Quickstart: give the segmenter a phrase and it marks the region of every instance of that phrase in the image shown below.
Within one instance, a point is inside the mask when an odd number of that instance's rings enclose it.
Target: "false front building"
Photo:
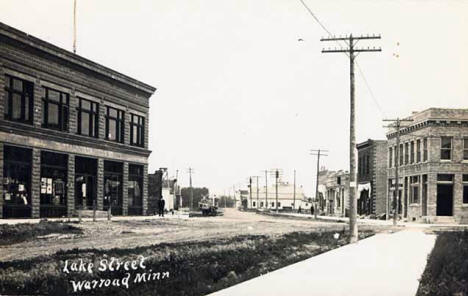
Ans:
[[[400,214],[411,221],[468,222],[468,109],[449,109],[431,108],[421,112],[415,112],[408,118],[413,121],[405,122],[405,126],[400,129],[400,142],[397,148],[397,131],[391,131],[387,134],[388,142],[388,185],[390,201],[396,193],[395,171],[398,164],[399,178],[398,194]]]
[[[0,22],[0,179],[3,183],[0,187],[0,214],[3,218],[18,217],[60,217],[76,215],[76,211],[89,209],[106,210],[110,207],[113,215],[137,215],[146,214],[147,204],[147,162],[150,152],[148,148],[148,123],[149,99],[155,88],[10,27]]]

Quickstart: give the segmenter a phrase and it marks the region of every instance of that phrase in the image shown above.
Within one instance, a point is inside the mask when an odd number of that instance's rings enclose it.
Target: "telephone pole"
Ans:
[[[77,30],[76,21],[76,4],[77,6],[76,0],[74,0],[73,20],[73,53],[76,53],[76,34]]]
[[[315,200],[314,205],[315,203],[314,214],[314,218],[317,219],[318,205],[318,201],[319,193],[318,188],[319,182],[320,162],[320,157],[323,156],[327,156],[329,155],[322,153],[324,152],[328,152],[328,150],[320,149],[312,149],[310,150],[311,154],[309,155],[313,155],[317,156],[317,166],[316,183]]]
[[[276,212],[277,214],[279,210],[278,209],[278,186],[279,172],[277,168],[275,172],[276,184],[276,192],[275,190],[276,194]]]
[[[193,168],[189,168],[188,170],[189,174],[190,190],[190,206],[189,210],[191,210],[188,212],[192,211],[193,207],[193,195],[192,178]]]
[[[356,170],[356,150],[355,127],[355,92],[354,61],[358,54],[362,52],[380,52],[381,48],[355,48],[356,43],[361,40],[380,39],[380,35],[376,36],[363,36],[355,37],[350,34],[349,36],[341,37],[336,37],[334,36],[320,39],[320,41],[345,41],[349,48],[322,49],[322,53],[344,53],[349,57],[350,63],[350,153],[350,189],[349,187],[350,195],[350,218],[349,222],[350,226],[350,236],[349,238],[351,244],[358,240],[357,215],[357,194],[356,185],[357,181]]]
[[[296,192],[296,171],[294,168],[294,186],[293,201],[293,211],[295,210],[295,206]]]
[[[399,211],[400,196],[399,195],[399,165],[400,159],[399,161],[400,132],[401,122],[410,122],[414,119],[403,119],[397,118],[395,119],[384,119],[383,121],[389,122],[393,122],[394,124],[385,127],[396,128],[396,135],[395,164],[395,189],[393,195],[394,196],[393,201],[393,225],[396,226],[397,224],[397,219]]]
[[[252,206],[252,177],[249,177],[249,194],[250,206]]]
[[[268,180],[267,182],[268,178],[268,170],[263,170],[265,171],[261,171],[265,173],[265,198],[266,208],[268,211]]]
[[[256,207],[258,210],[259,206],[259,176],[253,176],[250,178],[256,178],[256,193],[257,203]]]

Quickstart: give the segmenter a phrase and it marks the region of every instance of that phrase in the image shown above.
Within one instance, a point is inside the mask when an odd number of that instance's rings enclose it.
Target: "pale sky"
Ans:
[[[333,43],[319,42],[326,34],[298,0],[146,0],[118,1],[77,0],[77,54],[159,88],[150,100],[149,149],[153,151],[149,160],[149,172],[167,166],[172,176],[179,170],[179,179],[183,187],[188,185],[188,167],[194,168],[193,185],[209,187],[212,192],[223,193],[246,184],[250,175],[262,175],[262,169],[283,168],[284,178],[292,182],[293,170],[297,170],[297,183],[304,186],[307,195],[311,196],[314,186],[316,158],[309,155],[309,149],[329,149],[329,156],[324,158],[322,164],[330,169],[349,170],[349,62],[345,54],[321,54],[322,47],[335,47]],[[359,45],[382,46],[382,53],[362,53],[357,59],[374,94],[374,100],[356,68],[357,142],[370,138],[385,139],[382,118],[403,117],[430,107],[467,108],[468,96],[468,1],[379,1],[371,0],[331,1],[305,0],[309,7],[333,34],[382,34],[382,40],[360,41]],[[73,0],[0,0],[0,21],[65,49],[72,51]]]

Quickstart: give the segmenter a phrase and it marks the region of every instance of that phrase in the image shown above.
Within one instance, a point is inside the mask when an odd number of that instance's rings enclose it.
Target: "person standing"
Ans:
[[[159,216],[165,217],[164,216],[165,201],[163,197],[162,196],[159,202]]]

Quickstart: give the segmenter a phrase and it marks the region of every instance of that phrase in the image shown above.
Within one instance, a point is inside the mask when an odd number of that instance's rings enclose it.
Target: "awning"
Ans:
[[[369,191],[369,197],[371,194],[371,186],[370,182],[366,182],[368,183],[358,184],[358,199],[360,198],[361,194],[362,191],[367,190]]]

